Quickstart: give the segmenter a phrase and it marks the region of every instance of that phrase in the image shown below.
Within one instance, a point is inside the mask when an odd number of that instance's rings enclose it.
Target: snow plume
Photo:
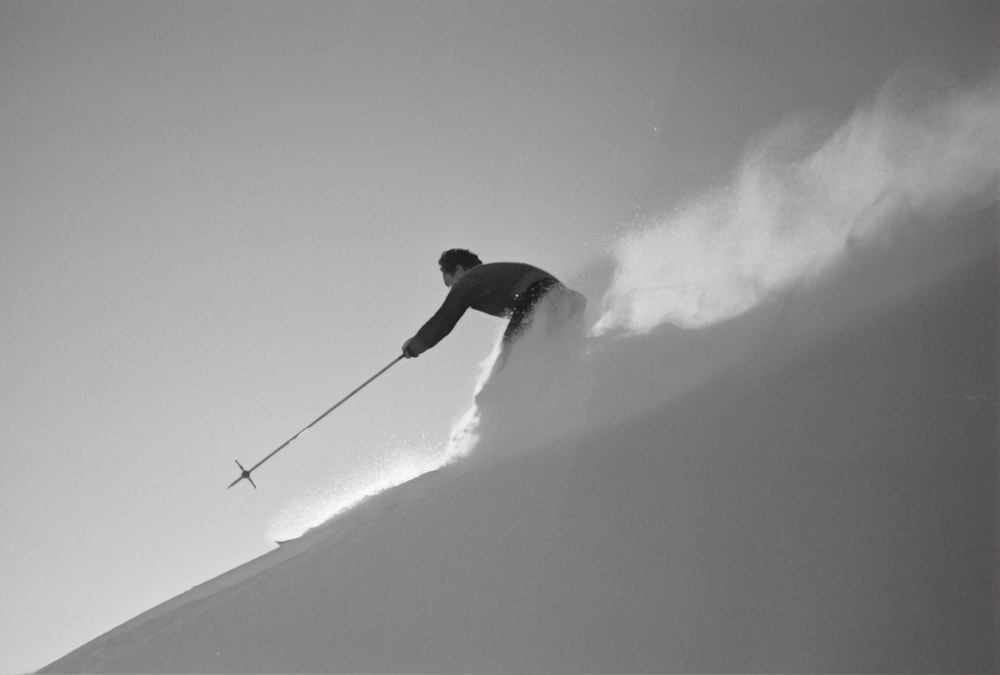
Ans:
[[[473,404],[460,416],[453,426],[444,453],[448,462],[467,455],[475,448],[480,436],[480,411],[477,404]],[[480,371],[477,377],[473,391],[475,397],[479,397],[489,380],[495,364],[500,355],[502,343],[498,338],[490,354],[480,363]]]
[[[269,534],[275,541],[284,541],[299,537],[306,532],[351,509],[366,499],[447,464],[452,458],[448,453],[430,451],[426,444],[417,444],[400,441],[389,444],[368,455],[367,460],[351,468],[341,470],[316,482],[312,489],[289,503],[284,504],[272,514],[268,528]]]
[[[946,222],[963,208],[976,209],[996,199],[1000,150],[997,78],[975,88],[959,89],[928,76],[907,75],[891,79],[871,101],[859,107],[841,127],[832,130],[806,118],[791,119],[752,144],[729,185],[699,195],[622,238],[613,251],[617,269],[593,333],[625,332],[638,335],[664,323],[686,328],[706,326],[742,314],[773,295],[825,271],[847,250],[877,243],[900,232],[903,225]]]

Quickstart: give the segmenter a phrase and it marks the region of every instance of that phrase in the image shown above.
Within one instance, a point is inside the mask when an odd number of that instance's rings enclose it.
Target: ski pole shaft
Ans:
[[[286,447],[340,406],[380,376],[405,357],[401,355],[387,365],[328,409],[321,415],[307,425],[290,438],[275,449],[249,469],[245,469],[238,461],[236,462],[241,470],[241,474],[227,489],[232,487],[245,478],[256,488],[250,474],[280,451]]]

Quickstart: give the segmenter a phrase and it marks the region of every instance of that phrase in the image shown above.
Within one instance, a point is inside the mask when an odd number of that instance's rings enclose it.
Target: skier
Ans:
[[[575,329],[582,335],[586,298],[580,293],[568,288],[552,275],[536,267],[524,263],[502,262],[483,264],[477,255],[465,249],[451,249],[444,252],[438,260],[444,283],[450,290],[442,306],[402,347],[403,355],[411,359],[433,347],[451,331],[469,307],[497,317],[510,319],[503,336],[501,352],[494,372],[504,365],[513,343],[537,317],[544,315],[546,326],[553,333],[564,335]]]

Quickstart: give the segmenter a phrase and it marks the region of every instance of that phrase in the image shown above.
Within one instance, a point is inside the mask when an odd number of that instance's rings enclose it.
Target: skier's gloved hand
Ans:
[[[404,343],[402,347],[402,351],[403,355],[407,358],[416,358],[420,352],[415,349],[414,342],[415,338],[410,338]]]

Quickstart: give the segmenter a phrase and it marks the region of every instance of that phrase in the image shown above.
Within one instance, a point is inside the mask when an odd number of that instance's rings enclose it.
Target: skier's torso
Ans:
[[[552,275],[536,267],[522,263],[497,262],[479,265],[465,273],[453,286],[452,291],[470,299],[469,307],[497,317],[509,317],[516,305],[517,296],[523,293],[535,282],[546,279],[554,279]]]

